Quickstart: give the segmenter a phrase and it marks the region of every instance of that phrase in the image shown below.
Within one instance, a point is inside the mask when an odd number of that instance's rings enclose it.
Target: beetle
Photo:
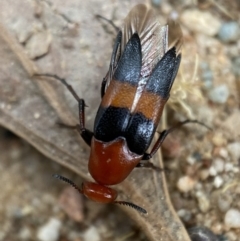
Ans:
[[[121,183],[132,171],[136,167],[142,166],[153,167],[149,160],[158,150],[166,137],[173,129],[164,130],[160,134],[150,153],[146,153],[152,141],[161,117],[163,109],[169,97],[170,91],[178,71],[181,59],[180,49],[182,44],[182,33],[179,25],[171,22],[167,25],[161,25],[154,11],[143,4],[138,4],[129,13],[124,21],[123,28],[119,30],[114,44],[108,72],[102,82],[101,91],[102,100],[96,115],[93,132],[85,128],[85,123],[84,119],[85,111],[85,101],[79,97],[72,87],[63,79],[55,75],[46,74],[43,76],[53,77],[63,83],[78,102],[79,110],[79,124],[73,127],[69,126],[68,127],[77,129],[83,139],[91,148],[88,166],[89,172],[96,182],[83,182],[82,187],[77,187],[73,182],[66,178],[56,174],[55,177],[70,184],[80,192],[92,200],[101,203],[117,203],[127,205],[143,213],[147,213],[147,211],[141,207],[130,202],[120,201],[116,201],[117,195],[117,191],[109,186]],[[189,120],[180,123],[180,125],[190,122],[198,122]],[[174,31],[174,39],[171,34],[171,31]]]

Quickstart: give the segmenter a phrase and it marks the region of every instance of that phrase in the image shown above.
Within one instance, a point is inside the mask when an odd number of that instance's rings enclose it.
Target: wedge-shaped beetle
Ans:
[[[146,152],[150,145],[161,117],[164,106],[168,100],[170,91],[178,70],[181,59],[179,51],[182,44],[182,34],[179,25],[172,23],[164,26],[160,24],[158,19],[153,10],[141,4],[134,7],[125,19],[123,28],[118,33],[114,45],[108,72],[102,83],[101,93],[102,99],[95,120],[93,133],[84,127],[84,111],[85,103],[83,99],[80,99],[73,89],[65,80],[55,76],[46,74],[45,76],[53,77],[59,80],[67,87],[79,104],[79,117],[80,123],[75,127],[79,132],[83,139],[91,148],[88,166],[89,171],[95,182],[83,182],[82,188],[78,188],[75,184],[68,179],[59,175],[55,175],[55,177],[67,182],[76,188],[80,192],[92,200],[103,203],[118,203],[130,206],[146,214],[146,210],[132,203],[123,201],[115,201],[117,197],[117,191],[107,186],[115,185],[122,182],[131,172],[135,167],[144,165],[156,152],[169,132],[169,129],[162,132],[150,153]]]

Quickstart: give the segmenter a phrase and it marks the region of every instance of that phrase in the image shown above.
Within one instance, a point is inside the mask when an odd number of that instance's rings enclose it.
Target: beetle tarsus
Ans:
[[[114,28],[117,33],[120,29],[119,27],[115,25],[113,21],[102,16],[98,14],[94,16],[97,17],[95,18],[102,19],[107,22]]]

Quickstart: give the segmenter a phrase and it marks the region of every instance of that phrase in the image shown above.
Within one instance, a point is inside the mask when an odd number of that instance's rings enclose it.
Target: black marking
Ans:
[[[107,142],[111,141],[123,135],[130,117],[130,112],[127,108],[123,108],[113,107],[111,106],[107,108],[104,108],[100,106],[98,111],[96,117],[94,125],[94,134],[95,138],[102,141]]]
[[[148,148],[152,140],[156,127],[152,120],[148,119],[141,113],[132,113],[126,108],[120,108],[111,106],[107,108],[100,107],[97,114],[95,121],[94,130],[94,134],[95,138],[99,140],[104,142],[108,142],[112,141],[117,138],[122,137],[126,139],[129,149],[133,152],[140,155],[144,154]]]
[[[140,155],[144,154],[145,152],[148,148],[153,138],[154,133],[156,128],[152,120],[148,119],[141,113],[137,113],[132,115],[130,122],[126,131],[124,134],[125,139],[126,138],[129,149],[133,152]]]
[[[153,72],[149,78],[149,79],[145,88],[148,91],[158,94],[163,98],[167,98],[169,97],[169,93],[170,91],[178,70],[180,64],[181,56],[176,56],[176,50],[174,46],[173,48],[168,51],[158,63],[154,69]]]
[[[128,42],[120,59],[118,63],[118,65],[114,73],[113,78],[114,79],[119,81],[128,82],[133,85],[137,85],[139,81],[140,74],[142,62],[142,58],[141,47],[140,39],[137,33],[134,33]]]

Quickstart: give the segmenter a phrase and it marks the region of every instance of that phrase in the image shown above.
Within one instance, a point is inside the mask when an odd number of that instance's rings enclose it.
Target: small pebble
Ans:
[[[212,141],[215,146],[220,147],[226,145],[227,141],[225,137],[224,137],[222,132],[215,132],[212,138]]]
[[[90,227],[89,227],[87,231],[84,233],[83,238],[84,241],[99,241],[101,240],[100,235],[97,229],[95,228],[97,227],[92,226]]]
[[[178,180],[177,186],[180,191],[185,193],[191,191],[194,187],[196,183],[197,182],[190,177],[188,176],[184,176],[182,177]]]
[[[229,151],[225,148],[220,148],[219,153],[219,154],[222,158],[227,159],[229,157],[228,152]]]
[[[203,85],[206,90],[208,90],[212,88],[213,84],[213,73],[209,66],[210,65],[206,62],[202,62],[204,63],[201,63],[202,75]]]
[[[227,145],[227,149],[234,162],[238,162],[237,161],[240,157],[240,142],[234,142],[232,143],[231,143]]]
[[[191,155],[192,156],[188,156],[186,160],[188,164],[193,165],[196,163],[196,159]]]
[[[198,206],[201,211],[201,212],[205,213],[209,210],[210,206],[210,201],[209,199],[203,192],[199,191],[196,194],[196,195],[198,202]]]
[[[230,207],[232,203],[233,199],[231,195],[223,194],[219,195],[219,196],[217,200],[218,207],[220,210],[221,211],[225,213],[228,209],[229,210]]]
[[[213,89],[209,91],[208,96],[211,101],[218,104],[222,104],[226,103],[227,100],[229,96],[229,89],[227,85],[223,84],[218,86],[217,86],[213,88]]]
[[[30,240],[32,236],[31,230],[27,227],[25,227],[22,229],[21,230],[19,234],[19,239],[26,241],[24,240]]]
[[[233,42],[238,40],[240,36],[240,27],[238,23],[233,21],[231,22],[227,22],[222,24],[219,30],[218,35],[219,39],[224,42],[226,43]]]
[[[203,169],[202,171],[201,169],[199,175],[201,180],[206,180],[209,176],[209,169]]]
[[[191,212],[189,210],[183,209],[179,209],[181,210],[177,210],[179,211],[177,212],[179,217],[185,222],[189,222],[191,220],[192,216]]]
[[[39,119],[40,115],[40,113],[39,112],[35,112],[34,114],[34,118],[37,119]]]
[[[224,220],[225,225],[229,228],[240,228],[240,212],[236,209],[230,209],[230,211],[229,209],[225,215]]]
[[[213,36],[217,34],[221,26],[221,22],[220,21],[216,16],[216,15],[209,13],[211,12],[206,12],[195,9],[188,9],[190,10],[185,10],[182,15],[181,18],[182,23],[190,30],[194,32],[197,32],[202,33],[209,36]]]
[[[62,225],[61,221],[55,218],[51,218],[46,224],[39,228],[38,232],[37,233],[37,238],[41,241],[57,241],[60,235],[60,229]]]
[[[215,188],[218,188],[222,186],[224,181],[223,180],[220,176],[216,176],[214,179],[213,184]]]
[[[220,173],[224,171],[224,167],[225,165],[224,161],[220,158],[216,158],[216,160],[215,158],[212,165],[214,166],[214,167],[217,173]]]
[[[234,171],[234,167],[233,163],[225,163],[225,168],[223,169],[227,172],[231,172]]]
[[[211,166],[209,169],[209,175],[212,176],[216,176],[217,175],[217,171],[214,166]]]

